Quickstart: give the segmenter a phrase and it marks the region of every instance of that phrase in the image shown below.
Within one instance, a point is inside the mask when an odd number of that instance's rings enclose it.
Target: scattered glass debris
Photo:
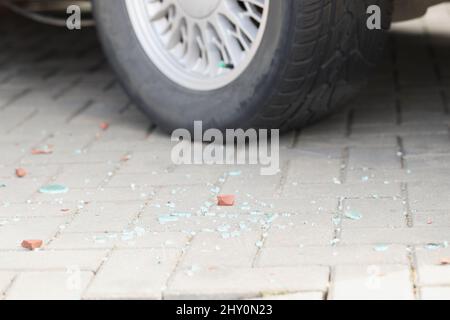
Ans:
[[[210,189],[211,193],[216,194],[218,194],[220,192],[220,188],[216,186],[217,187],[214,187]]]
[[[238,176],[239,176],[243,173],[240,171],[230,171],[228,174],[228,175],[233,177]]]
[[[196,265],[194,265],[190,266],[186,271],[186,274],[191,277],[195,274],[193,273],[200,271],[201,269],[200,267]]]
[[[183,218],[189,218],[193,215],[191,213],[187,212],[175,212],[170,214],[172,216]]]
[[[446,242],[442,242],[444,243],[429,243],[424,246],[425,249],[430,250],[436,250],[448,247],[448,243]]]
[[[340,239],[339,238],[335,238],[330,241],[331,246],[335,246],[340,243]]]
[[[171,203],[170,201],[166,203],[166,206],[170,208],[175,208],[176,205],[172,202]]]
[[[378,252],[384,252],[388,250],[389,250],[389,245],[385,244],[378,244],[374,246],[374,250]]]
[[[134,240],[135,236],[135,232],[133,230],[129,231],[131,230],[126,230],[122,232],[121,236],[121,240],[124,241],[130,241]]]
[[[355,211],[348,211],[344,213],[344,217],[351,220],[357,221],[362,219],[362,214],[359,213]]]
[[[170,215],[163,215],[158,218],[158,220],[160,224],[164,224],[172,222],[174,222],[178,221],[178,217],[174,216]]]
[[[333,224],[337,226],[338,224],[339,226],[342,220],[341,216],[337,214],[332,217]]]
[[[40,194],[41,193],[48,194],[61,194],[66,193],[69,191],[68,187],[62,185],[56,184],[52,184],[50,185],[44,186],[39,189]]]

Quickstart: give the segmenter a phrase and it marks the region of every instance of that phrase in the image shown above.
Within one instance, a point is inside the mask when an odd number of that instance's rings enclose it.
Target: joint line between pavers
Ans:
[[[353,131],[354,119],[354,114],[355,112],[353,108],[348,111],[346,122],[346,128],[345,137],[350,137]]]
[[[27,123],[29,121],[36,117],[39,112],[39,109],[33,109],[33,110],[17,123],[12,127],[5,132],[5,134],[9,134],[13,132],[16,129]]]
[[[414,221],[411,210],[409,200],[408,184],[402,181],[401,186],[401,194],[403,207],[406,224],[408,228],[412,228],[414,225]]]
[[[165,295],[175,276],[175,275],[179,268],[183,259],[186,255],[190,247],[191,249],[191,244],[194,239],[197,235],[189,235],[188,240],[181,250],[179,251],[181,251],[173,268],[170,273],[165,282],[165,285],[161,292],[161,299],[165,301]],[[165,249],[165,247],[162,248]]]
[[[6,110],[9,107],[16,101],[32,92],[32,89],[29,88],[25,88],[25,89],[21,91],[17,94],[12,97],[12,98],[5,102],[6,103],[0,106],[0,111]]]
[[[90,108],[94,103],[94,99],[90,99],[85,103],[77,110],[67,118],[65,122],[68,123],[72,122],[73,120],[79,116],[84,112]]]
[[[9,290],[10,291],[18,276],[18,274],[15,274],[11,280],[8,284],[3,292],[0,292],[0,300],[2,300],[6,298],[8,294]]]
[[[395,98],[395,110],[396,124],[398,125],[402,125],[403,121],[403,110],[401,101],[399,97],[397,95]]]
[[[336,271],[334,266],[329,266],[329,270],[328,285],[327,289],[324,294],[323,297],[324,300],[330,300],[331,298],[332,292],[334,288],[335,282],[335,277]]]
[[[348,169],[350,154],[350,148],[347,146],[343,148],[341,154],[341,158],[339,170],[339,181],[342,185],[343,184],[345,183],[347,179]]]
[[[96,270],[93,271],[93,276],[89,281],[84,290],[81,294],[81,299],[83,299],[83,298],[90,287],[94,281],[96,276],[100,272],[104,265],[112,254],[115,249],[116,251],[116,248],[112,248],[107,251],[105,255],[102,259],[99,265]]]
[[[344,203],[346,199],[345,197],[339,197],[337,206],[336,211],[334,215],[332,226],[333,226],[333,235],[331,241],[330,241],[332,246],[338,246],[342,235],[342,224],[344,208]]]
[[[418,283],[417,261],[416,254],[414,246],[408,244],[407,249],[407,257],[409,265],[410,275],[410,279],[412,283],[413,287],[413,293],[416,299],[420,299],[420,292],[419,287],[417,281]]]
[[[406,169],[405,156],[405,151],[403,139],[401,136],[397,136],[396,139],[397,146],[400,162],[401,169]]]
[[[57,100],[61,98],[64,94],[70,91],[70,89],[80,83],[81,83],[82,77],[79,77],[77,78],[71,82],[66,86],[62,88],[52,96],[52,100],[56,101]]]

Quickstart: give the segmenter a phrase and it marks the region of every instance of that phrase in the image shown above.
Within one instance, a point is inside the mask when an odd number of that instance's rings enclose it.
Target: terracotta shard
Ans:
[[[34,239],[36,240],[23,240],[21,245],[22,245],[23,248],[30,250],[34,250],[39,248],[42,247],[43,242],[42,240],[38,240]]]
[[[220,195],[217,197],[218,201],[218,205],[221,206],[233,206],[235,203],[235,196],[233,195]]]

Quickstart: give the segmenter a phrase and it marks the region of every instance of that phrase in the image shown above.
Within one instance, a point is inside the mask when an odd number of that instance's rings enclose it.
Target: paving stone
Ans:
[[[450,149],[449,138],[447,134],[435,134],[433,135],[422,135],[412,136],[404,138],[404,145],[406,154],[411,155],[436,154],[445,153],[450,153]]]
[[[341,159],[330,159],[323,155],[316,156],[304,155],[300,159],[292,160],[290,162],[286,182],[288,184],[294,182],[301,184],[308,183],[332,183],[334,179],[338,178],[340,173]]]
[[[254,300],[323,300],[324,296],[323,292],[301,292],[297,293],[287,294],[273,295],[269,295],[261,298],[251,299]]]
[[[321,291],[326,290],[328,283],[328,276],[329,270],[325,267],[313,266],[315,267],[277,268],[216,268],[192,270],[192,268],[177,271],[170,283],[167,290],[164,294],[165,299],[231,299],[254,298],[273,294],[286,293],[294,293],[300,291]]]
[[[435,227],[431,228],[427,227],[416,227],[412,228],[355,228],[343,229],[341,241],[344,244],[369,244],[386,243],[409,244],[441,243],[447,241],[450,237],[449,235],[450,229],[446,227]]]
[[[423,286],[433,285],[431,286],[440,285],[450,285],[450,265],[443,265],[442,261],[450,258],[450,248],[445,248],[445,244],[442,244],[443,248],[439,248],[433,249],[434,247],[429,245],[427,246],[420,246],[416,247],[417,270],[418,276],[418,283]]]
[[[78,232],[82,233],[89,232],[119,232],[126,229],[131,222],[138,217],[139,213],[144,209],[144,205],[142,202],[126,201],[128,202],[104,203],[94,203],[86,205],[84,208],[78,210],[76,215],[64,231],[69,232]]]
[[[370,266],[336,266],[335,271],[333,285],[331,289],[331,294],[329,298],[339,300],[387,300],[391,299],[400,300],[409,300],[414,299],[413,289],[408,266],[374,265]]]
[[[40,202],[61,203],[59,204],[78,202],[93,202],[136,201],[142,201],[144,202],[152,197],[155,189],[151,187],[142,187],[134,188],[128,187],[130,188],[100,188],[90,189],[86,188],[78,189],[74,188],[69,190],[66,194],[55,195],[51,195],[39,193],[34,195],[32,198],[34,202]]]
[[[415,226],[421,226],[419,227],[425,226],[431,228],[438,226],[445,227],[450,227],[450,211],[443,211],[420,211],[414,212],[413,217],[413,221]]]
[[[102,267],[85,293],[84,297],[88,299],[116,299],[120,298],[151,299],[161,299],[161,294],[165,287],[168,279],[177,262],[180,252],[178,249],[148,249],[146,250],[120,250],[114,251]]]
[[[221,267],[245,267],[250,268],[252,264],[258,249],[258,244],[261,238],[261,234],[256,232],[250,232],[229,238],[224,238],[223,235],[216,233],[202,233],[195,235],[181,262],[181,266],[185,268],[194,267],[208,268]]]
[[[301,265],[360,265],[375,264],[379,265],[384,264],[402,264],[407,265],[408,263],[406,246],[398,245],[354,245],[333,247],[329,246],[277,247],[273,247],[263,248],[256,262],[256,266],[261,267],[291,267]]]
[[[74,203],[67,205],[63,205],[55,203],[9,203],[2,206],[0,204],[0,221],[6,221],[14,219],[28,218],[37,217],[58,217],[56,218],[68,217],[78,211],[78,205]]]
[[[19,274],[6,294],[6,300],[80,300],[83,291],[94,275],[92,272],[81,271],[75,268],[70,270],[70,268],[64,272],[28,272]]]
[[[71,233],[63,232],[46,247],[50,249],[102,249],[123,248],[135,249],[136,248],[159,248],[170,247],[182,248],[187,244],[191,236],[189,233],[173,232],[161,232],[147,231],[143,234],[141,229],[136,230],[132,228],[119,232],[97,233],[90,232],[88,233]]]
[[[0,258],[2,262],[0,266],[0,270],[34,271],[53,270],[63,270],[71,266],[78,266],[81,270],[94,271],[98,268],[107,254],[107,250],[94,250],[90,248],[91,250],[46,250],[27,251],[23,250],[13,251],[0,251]]]
[[[392,197],[399,197],[401,193],[400,183],[388,183],[367,181],[369,182],[358,181],[360,182],[340,184],[339,183],[325,184],[307,184],[303,185],[297,184],[285,184],[282,190],[281,197],[296,199],[296,198],[305,199],[303,198],[314,200],[326,198],[369,198]]]
[[[289,246],[296,247],[310,245],[330,245],[333,238],[333,228],[326,228],[319,225],[311,226],[303,226],[294,226],[287,228],[274,228],[269,231],[264,245],[268,247]]]
[[[400,168],[400,164],[401,165],[399,156],[397,154],[399,148],[378,148],[358,147],[354,147],[349,149],[349,160],[348,167],[352,169],[361,168]]]
[[[410,205],[413,210],[447,210],[450,206],[450,197],[443,197],[440,195],[446,194],[450,194],[450,182],[444,178],[442,181],[422,182],[412,183],[408,184],[408,189],[410,201]]]
[[[0,226],[0,249],[21,249],[21,242],[25,239],[39,239],[44,241],[44,245],[55,236],[58,231],[65,227],[65,224],[68,219],[63,217],[64,218],[15,218],[4,220],[2,218],[2,226]]]
[[[420,289],[421,295],[421,299],[424,300],[449,300],[450,298],[450,287],[424,287]]]
[[[405,208],[401,199],[350,199],[344,201],[343,212],[342,227],[346,230],[350,228],[369,227],[399,228],[406,225]],[[346,218],[346,214],[358,213],[363,217],[356,221]]]

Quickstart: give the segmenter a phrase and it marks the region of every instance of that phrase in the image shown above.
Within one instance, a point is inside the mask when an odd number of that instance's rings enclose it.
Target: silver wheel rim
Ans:
[[[260,46],[266,27],[270,0],[126,0],[126,6],[137,37],[147,55],[162,73],[176,83],[189,89],[204,91],[219,89],[229,84],[238,78],[250,64]]]

